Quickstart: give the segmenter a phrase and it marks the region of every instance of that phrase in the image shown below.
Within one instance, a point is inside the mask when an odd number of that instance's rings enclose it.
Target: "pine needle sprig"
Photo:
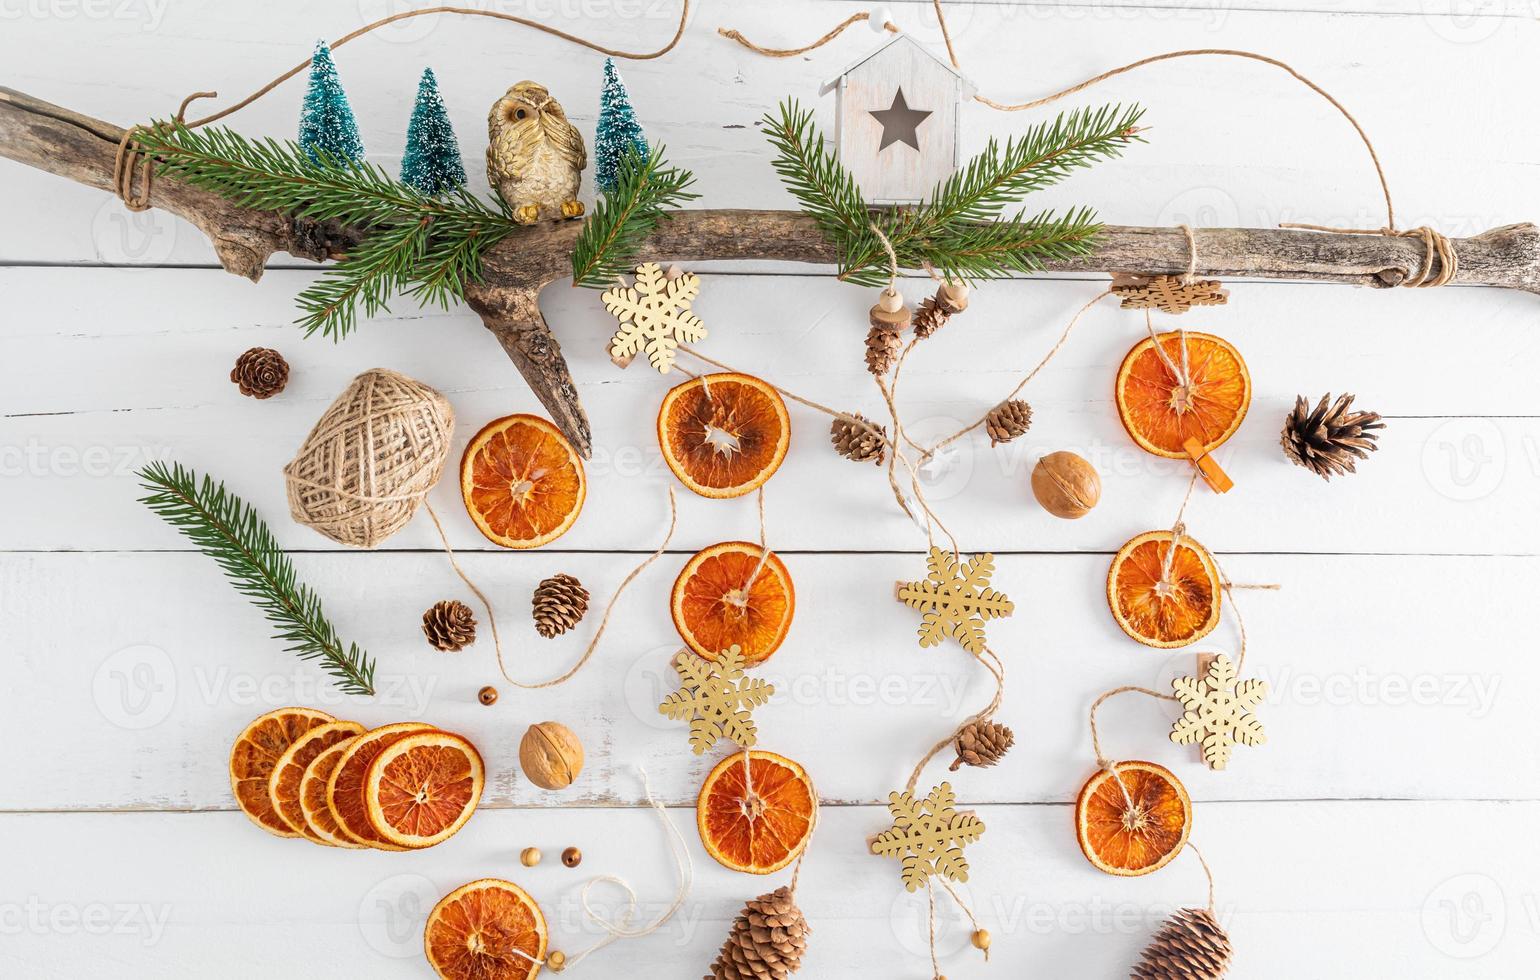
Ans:
[[[793,195],[830,241],[843,245],[842,254],[847,255],[882,246],[870,229],[870,210],[852,176],[841,165],[833,149],[828,147],[813,121],[813,111],[802,109],[796,101],[787,98],[779,106],[779,116],[765,115],[763,119],[767,138],[778,152],[771,164]],[[848,267],[841,264],[842,276]]]
[[[336,159],[317,149],[313,157],[293,142],[247,138],[222,126],[190,130],[177,123],[158,123],[136,134],[136,139],[155,159],[159,172],[220,194],[239,206],[284,212],[317,221],[335,221],[368,229],[366,240],[299,295],[300,324],[306,331],[340,339],[355,329],[359,307],[369,316],[386,309],[391,296],[402,293],[448,308],[452,302],[464,299],[466,286],[479,280],[483,253],[518,227],[503,205],[493,206],[461,189],[437,196],[427,195],[390,177],[383,169],[368,162]]]
[[[778,151],[774,166],[789,190],[841,254],[839,277],[866,286],[888,281],[887,252],[870,226],[874,219],[894,247],[901,266],[914,268],[928,262],[944,275],[971,281],[1039,270],[1043,262],[1089,253],[1100,230],[1094,211],[1080,206],[1059,215],[1047,211],[1029,217],[1024,209],[1006,218],[1005,209],[1025,196],[1058,182],[1074,171],[1119,155],[1127,144],[1142,140],[1138,125],[1143,109],[1117,106],[1079,109],[1034,127],[1024,135],[1001,144],[991,138],[984,150],[935,188],[927,201],[913,208],[872,210],[813,122],[811,113],[789,100],[781,105],[779,117],[765,116],[767,138]]]
[[[694,182],[694,176],[689,170],[667,166],[662,145],[645,154],[631,146],[620,160],[614,190],[605,193],[585,222],[574,245],[573,258],[573,285],[591,288],[608,288],[618,276],[631,271],[635,257],[642,244],[660,222],[668,217],[668,210],[700,196],[686,189]]]
[[[140,501],[183,535],[219,565],[238,592],[252,600],[276,628],[275,638],[288,643],[287,650],[306,660],[316,660],[344,693],[373,696],[375,664],[355,642],[344,648],[314,592],[298,580],[291,562],[255,509],[207,476],[203,477],[177,463],[154,462],[137,472],[144,489],[150,493]]]

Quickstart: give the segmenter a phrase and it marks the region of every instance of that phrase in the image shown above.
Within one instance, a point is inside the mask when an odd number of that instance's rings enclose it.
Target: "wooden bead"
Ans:
[[[537,847],[528,847],[521,851],[520,858],[522,864],[527,867],[532,867],[538,865],[542,859],[542,853]]]
[[[484,686],[478,693],[478,699],[481,704],[490,706],[498,700],[498,692],[496,688],[491,686]]]
[[[974,947],[981,950],[989,950],[991,939],[989,932],[983,929],[978,929],[972,933],[971,940]]]
[[[560,973],[565,969],[566,963],[566,958],[564,953],[560,951],[550,951],[545,958],[545,966],[553,972]]]
[[[561,858],[564,865],[569,868],[575,868],[582,862],[582,853],[577,847],[568,847],[562,853]]]

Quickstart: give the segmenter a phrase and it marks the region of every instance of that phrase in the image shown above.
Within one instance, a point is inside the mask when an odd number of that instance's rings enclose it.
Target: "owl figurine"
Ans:
[[[488,180],[521,225],[539,221],[576,218],[584,214],[584,206],[576,199],[587,158],[583,135],[568,122],[562,107],[543,86],[531,81],[520,81],[509,89],[492,107],[489,115]]]

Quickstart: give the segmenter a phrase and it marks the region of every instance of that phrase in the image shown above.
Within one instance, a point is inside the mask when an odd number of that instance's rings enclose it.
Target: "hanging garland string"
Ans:
[[[398,12],[363,25],[332,42],[329,47],[334,50],[357,38],[394,23],[414,18],[444,14],[471,17],[484,17],[529,28],[610,57],[640,61],[659,59],[672,51],[681,41],[688,19],[691,0],[682,0],[678,24],[672,38],[660,48],[646,52],[632,52],[614,49],[531,19],[498,11],[455,6],[439,6]],[[149,208],[153,181],[153,160],[140,147],[135,138],[146,127],[136,124],[128,128],[119,142],[114,167],[114,190],[129,210],[142,211]],[[194,130],[227,117],[256,102],[309,67],[313,59],[306,59],[271,80],[238,102],[195,120],[185,121],[185,114],[190,104],[198,100],[218,97],[217,91],[194,92],[183,100],[174,117],[175,124]]]
[[[1386,224],[1381,228],[1346,228],[1304,223],[1281,223],[1278,227],[1331,233],[1416,238],[1423,242],[1424,250],[1419,270],[1409,271],[1401,286],[1420,288],[1443,286],[1452,280],[1458,269],[1458,254],[1447,236],[1427,225],[1404,231],[1397,228],[1393,199],[1378,151],[1364,127],[1337,97],[1286,62],[1257,52],[1222,47],[1172,51],[1149,56],[1101,73],[1069,87],[1032,100],[1013,104],[1000,102],[976,93],[973,100],[998,111],[1015,112],[1041,107],[1090,88],[1102,82],[1149,65],[1177,59],[1208,56],[1245,59],[1278,68],[1324,99],[1350,124],[1369,156],[1386,208]],[[828,43],[850,24],[870,17],[862,13],[851,18],[810,45],[797,49],[766,49],[747,40],[739,31],[719,28],[718,33],[759,53],[774,57],[784,57],[809,51]],[[953,68],[962,69],[940,0],[931,0]],[[890,23],[885,27],[896,34],[900,30]]]
[[[495,616],[490,600],[458,563],[444,529],[432,507],[424,502],[454,571],[480,601],[486,613],[493,636],[498,667],[507,682],[516,688],[534,690],[558,686],[577,674],[592,657],[603,635],[620,596],[637,577],[665,553],[677,526],[677,506],[673,487],[667,487],[670,522],[663,540],[655,551],[631,570],[616,588],[607,603],[599,624],[581,656],[567,671],[551,679],[539,682],[521,682],[511,677],[507,670]]]

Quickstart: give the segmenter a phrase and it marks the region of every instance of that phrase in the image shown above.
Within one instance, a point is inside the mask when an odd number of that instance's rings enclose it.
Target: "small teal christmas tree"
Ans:
[[[405,151],[401,167],[400,178],[403,183],[428,196],[437,196],[454,190],[464,185],[467,179],[456,138],[431,68],[426,68],[421,76],[416,101],[407,131]]]
[[[604,64],[604,79],[595,139],[595,181],[599,191],[607,193],[615,189],[622,159],[633,149],[644,158],[648,153],[648,145],[640,125],[637,121],[625,86],[614,65],[613,59],[607,58]]]
[[[333,163],[361,162],[364,157],[364,147],[358,131],[355,119],[331,56],[329,46],[323,41],[318,41],[312,59],[308,88],[303,103],[299,131],[299,145],[313,161],[321,162],[321,152]]]

